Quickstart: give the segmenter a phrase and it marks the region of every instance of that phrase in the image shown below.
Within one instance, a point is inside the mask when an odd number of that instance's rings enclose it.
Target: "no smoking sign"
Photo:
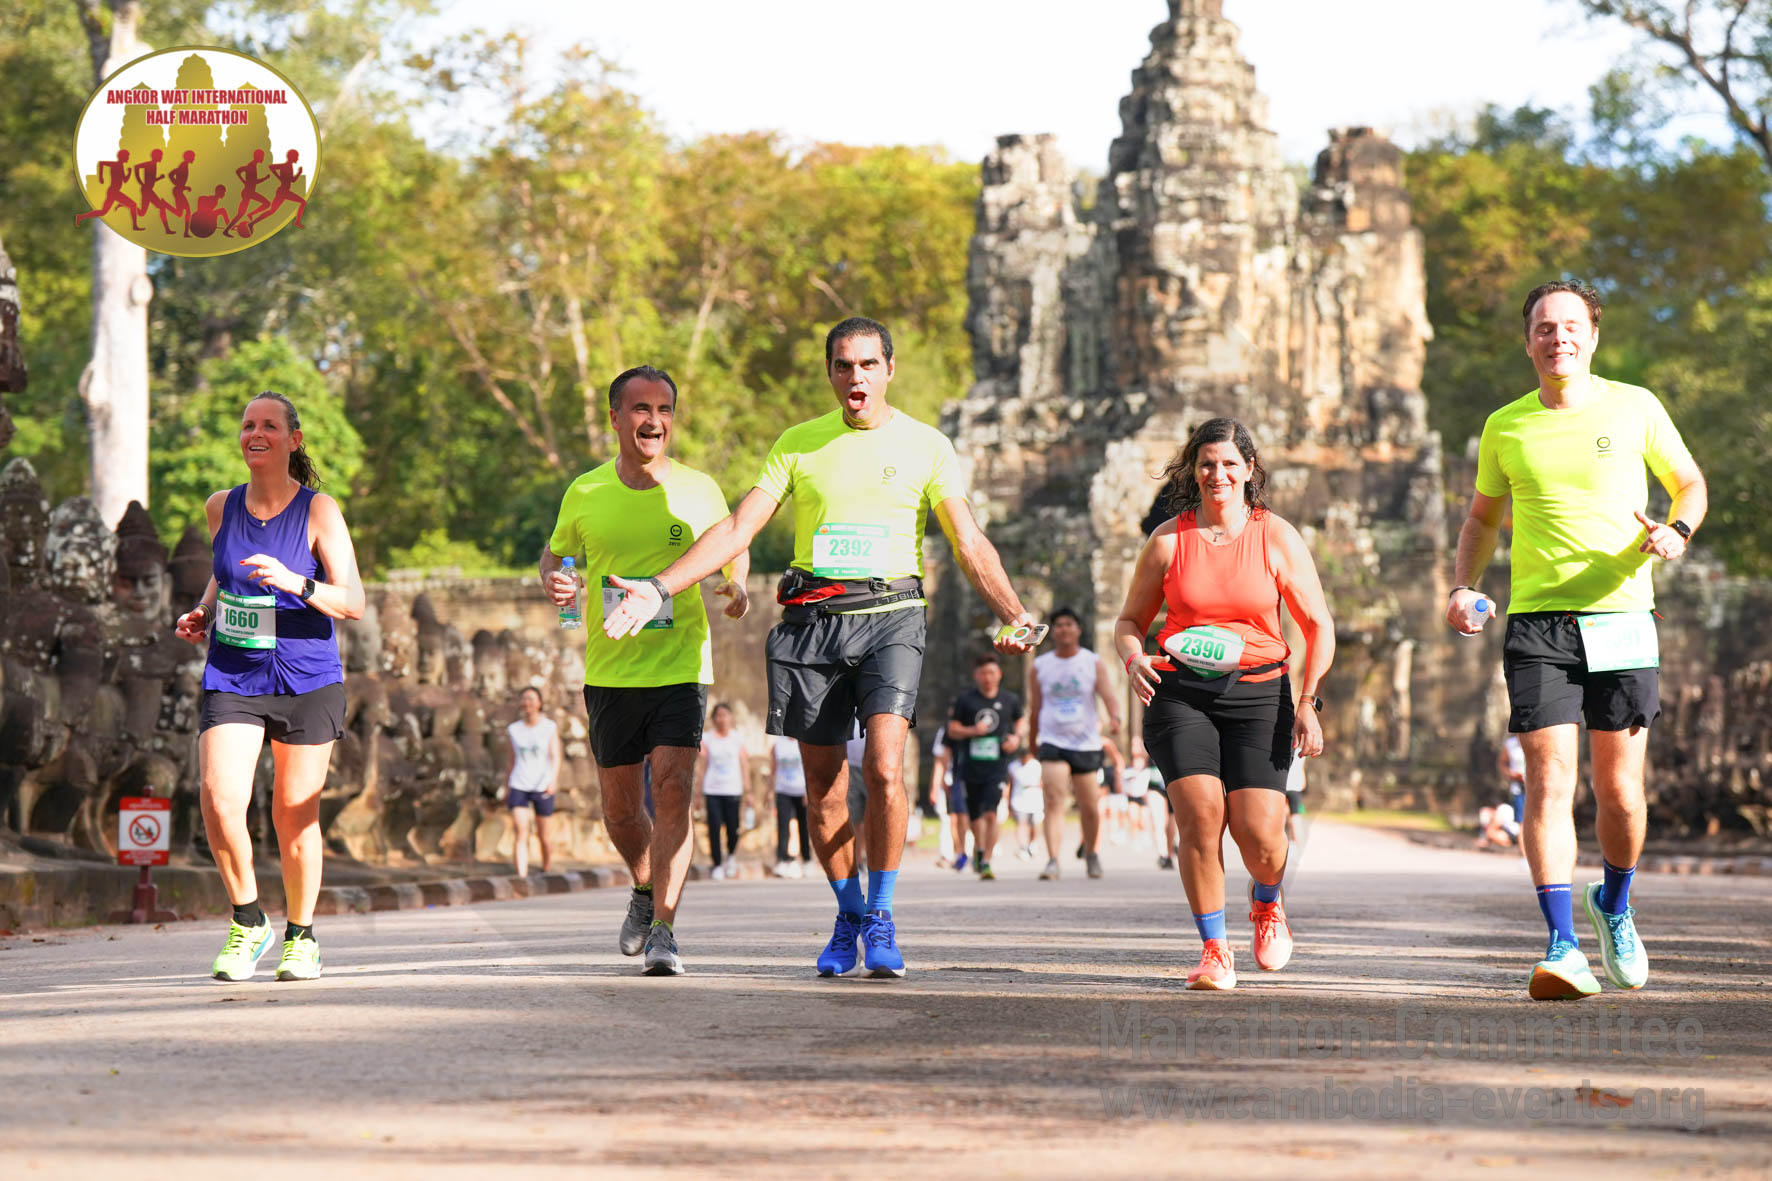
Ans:
[[[120,802],[118,838],[118,860],[121,865],[168,865],[170,841],[170,800],[150,797],[124,797]]]

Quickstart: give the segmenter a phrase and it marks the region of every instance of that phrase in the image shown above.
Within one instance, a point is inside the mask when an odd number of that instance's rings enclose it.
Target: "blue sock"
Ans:
[[[1270,903],[1278,900],[1281,892],[1281,884],[1277,882],[1271,885],[1266,885],[1257,881],[1253,883],[1253,900],[1257,902]]]
[[[1608,914],[1621,914],[1628,905],[1630,885],[1634,876],[1634,867],[1619,869],[1603,859],[1603,879],[1598,897],[1598,908]]]
[[[854,915],[860,915],[865,907],[865,900],[858,875],[841,880],[832,880],[830,884],[836,896],[839,912]]]
[[[880,911],[891,913],[896,882],[900,871],[870,870],[869,874],[866,907],[869,912]]]
[[[1226,939],[1224,911],[1222,907],[1210,913],[1193,915],[1194,920],[1202,941]]]
[[[1573,943],[1579,943],[1575,934],[1572,913],[1572,889],[1570,884],[1548,884],[1537,887],[1537,899],[1553,940],[1563,940]]]

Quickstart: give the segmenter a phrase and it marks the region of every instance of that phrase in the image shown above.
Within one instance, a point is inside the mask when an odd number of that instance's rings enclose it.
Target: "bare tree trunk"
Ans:
[[[0,242],[0,394],[21,392],[26,388],[27,371],[19,341],[20,297],[13,265]],[[14,433],[14,425],[4,405],[4,400],[0,398],[0,450],[9,445]]]
[[[148,304],[154,291],[146,272],[146,250],[125,240],[95,218],[92,281],[93,327],[92,358],[80,379],[80,391],[86,405],[90,436],[92,499],[101,517],[114,529],[131,499],[148,504]],[[75,0],[89,39],[96,85],[118,67],[149,51],[136,37],[141,17],[141,0],[107,0],[113,16],[107,33],[98,12],[98,0]]]

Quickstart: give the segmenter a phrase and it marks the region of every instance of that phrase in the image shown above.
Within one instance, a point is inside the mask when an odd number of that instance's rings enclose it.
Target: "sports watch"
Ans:
[[[1675,519],[1669,522],[1669,526],[1682,537],[1683,541],[1689,541],[1693,531],[1692,527],[1682,520]]]
[[[298,597],[304,602],[309,601],[316,590],[316,583],[314,579],[310,577],[304,579],[303,585]]]
[[[1300,706],[1309,705],[1320,714],[1325,708],[1322,697],[1317,695],[1302,695],[1300,699]]]

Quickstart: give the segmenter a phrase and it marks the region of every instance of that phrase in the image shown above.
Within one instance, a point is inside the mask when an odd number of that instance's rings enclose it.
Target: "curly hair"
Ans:
[[[1199,509],[1202,498],[1195,474],[1199,453],[1205,445],[1231,441],[1250,468],[1250,475],[1244,489],[1245,502],[1251,509],[1268,510],[1264,492],[1268,477],[1249,432],[1237,419],[1217,416],[1196,428],[1185,445],[1156,478],[1165,483],[1166,508],[1176,516]]]

